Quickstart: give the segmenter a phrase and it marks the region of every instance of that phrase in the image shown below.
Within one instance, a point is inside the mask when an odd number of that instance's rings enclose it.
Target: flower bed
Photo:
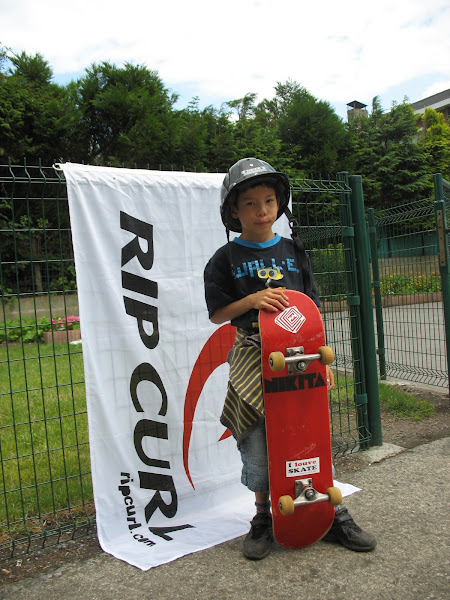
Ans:
[[[76,329],[74,330],[56,330],[43,332],[43,342],[47,344],[55,343],[56,344],[64,344],[64,343],[76,341],[81,339],[81,329]]]
[[[52,319],[52,328],[54,331],[71,330],[75,330],[80,329],[80,317],[72,315],[67,317],[59,317],[55,319]]]
[[[81,339],[80,321],[80,317],[71,315],[67,317],[59,317],[55,319],[52,319],[52,330],[43,332],[43,339],[44,343],[50,343],[61,344],[76,341]]]

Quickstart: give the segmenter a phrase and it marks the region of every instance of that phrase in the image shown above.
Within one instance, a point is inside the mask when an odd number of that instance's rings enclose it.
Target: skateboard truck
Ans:
[[[305,354],[303,346],[286,348],[286,356],[281,352],[272,352],[269,356],[269,364],[272,371],[282,371],[287,364],[288,375],[289,374],[303,373],[311,362],[317,360],[323,365],[327,365],[332,363],[334,359],[334,354],[332,349],[328,346],[322,346],[318,348],[318,352],[314,354]]]
[[[342,494],[339,488],[335,487],[331,487],[327,489],[325,494],[317,491],[312,485],[312,478],[300,479],[295,481],[295,500],[289,495],[281,496],[278,503],[281,514],[285,516],[292,515],[296,507],[313,503],[324,502],[324,501],[329,502],[330,505],[335,506],[342,502]]]

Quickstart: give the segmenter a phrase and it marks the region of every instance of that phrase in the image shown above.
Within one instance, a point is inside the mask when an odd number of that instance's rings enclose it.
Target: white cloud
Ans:
[[[272,97],[277,81],[295,80],[316,96],[338,106],[354,99],[369,103],[373,96],[406,86],[399,98],[388,98],[387,106],[394,100],[401,102],[405,94],[413,101],[425,96],[440,83],[449,80],[448,58],[450,54],[450,7],[447,0],[380,0],[376,3],[362,0],[354,5],[333,0],[313,4],[303,0],[229,0],[220,3],[209,0],[173,1],[168,3],[152,0],[89,0],[50,2],[46,0],[0,0],[1,35],[0,42],[16,51],[40,52],[50,64],[56,76],[83,70],[92,63],[104,60],[121,64],[127,61],[157,70],[165,85],[177,93],[185,88],[194,89],[202,104],[241,97],[248,92],[257,92],[259,99]]]

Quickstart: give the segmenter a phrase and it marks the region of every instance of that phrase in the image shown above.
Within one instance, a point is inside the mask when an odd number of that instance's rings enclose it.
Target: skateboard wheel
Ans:
[[[331,347],[327,346],[322,346],[318,348],[318,352],[321,356],[320,363],[324,365],[328,365],[332,363],[334,360],[334,353]]]
[[[272,371],[276,372],[281,371],[284,369],[285,365],[285,357],[282,352],[276,351],[278,352],[274,352],[270,353],[269,358],[269,365]]]
[[[342,503],[342,494],[340,489],[336,487],[331,487],[326,490],[326,493],[329,497],[329,504],[332,506],[336,506]]]
[[[278,502],[279,508],[280,511],[283,516],[288,516],[293,514],[295,509],[294,502],[293,498],[291,496],[287,495],[286,496],[282,496],[280,497]]]

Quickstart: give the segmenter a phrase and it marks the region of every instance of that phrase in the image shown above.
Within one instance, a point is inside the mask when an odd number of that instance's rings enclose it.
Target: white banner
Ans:
[[[62,166],[67,182],[78,286],[88,411],[92,471],[99,540],[104,550],[144,570],[246,533],[254,511],[254,496],[240,484],[240,458],[234,441],[219,422],[229,371],[224,362],[234,334],[229,324],[218,328],[209,322],[204,296],[203,269],[215,250],[227,241],[219,213],[220,188],[224,175],[134,170],[86,166],[67,163]],[[285,235],[286,220],[277,227]]]

